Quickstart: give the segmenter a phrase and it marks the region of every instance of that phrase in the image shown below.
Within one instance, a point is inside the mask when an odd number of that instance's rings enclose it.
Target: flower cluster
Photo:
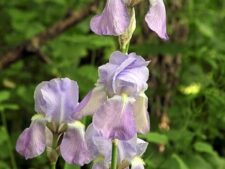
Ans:
[[[139,165],[143,166],[143,161],[137,157],[142,155],[147,147],[147,143],[142,140],[137,138],[137,132],[144,133],[149,131],[149,118],[147,110],[147,96],[143,93],[147,88],[147,83],[149,72],[147,67],[148,63],[142,57],[132,53],[127,55],[117,51],[112,54],[108,63],[99,67],[99,79],[94,89],[90,91],[82,101],[78,104],[78,86],[76,82],[67,78],[59,78],[40,83],[36,88],[34,94],[35,106],[35,110],[38,114],[33,117],[30,127],[24,130],[17,140],[16,150],[27,159],[35,157],[43,153],[46,149],[51,161],[54,160],[60,154],[66,162],[73,164],[83,165],[88,163],[92,160],[94,160],[93,168],[97,168],[101,166],[101,168],[106,169],[109,167],[111,159],[112,141],[116,139],[118,143],[119,158],[118,165],[125,163],[135,165]],[[78,120],[87,115],[93,115],[93,121],[89,126],[86,133],[83,124]]]
[[[99,77],[95,87],[79,102],[79,95],[77,82],[66,78],[58,78],[48,81],[40,83],[36,88],[34,93],[35,107],[37,114],[32,117],[32,121],[29,128],[25,129],[19,137],[16,146],[16,150],[27,159],[33,158],[41,154],[46,150],[49,158],[52,163],[56,162],[59,155],[67,162],[73,164],[83,165],[93,161],[93,169],[109,169],[113,158],[113,145],[115,145],[119,156],[116,156],[116,166],[121,169],[128,169],[131,164],[131,169],[144,169],[144,163],[141,157],[147,147],[148,143],[138,138],[136,134],[149,132],[150,126],[148,107],[148,99],[145,93],[148,87],[147,82],[149,75],[149,71],[147,67],[149,63],[140,56],[135,53],[126,54],[115,50],[110,56],[109,62],[99,67],[98,71]],[[106,6],[101,14],[92,18],[91,23],[91,29],[96,33],[102,35],[109,35],[122,36],[128,34],[128,41],[130,40],[136,23],[135,19],[134,6],[141,0],[107,0]],[[156,32],[160,38],[164,39],[168,38],[166,31],[166,14],[163,0],[150,0],[151,5],[145,19],[150,29]],[[85,132],[85,127],[79,120],[88,115],[93,116],[92,120]]]

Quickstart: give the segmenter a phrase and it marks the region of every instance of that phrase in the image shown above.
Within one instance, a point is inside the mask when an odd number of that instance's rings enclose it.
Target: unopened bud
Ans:
[[[123,51],[127,52],[126,48],[129,46],[129,43],[132,37],[133,33],[136,28],[136,23],[135,12],[134,8],[131,8],[130,11],[130,15],[131,17],[129,26],[125,32],[125,33],[119,36],[119,43],[122,50]]]

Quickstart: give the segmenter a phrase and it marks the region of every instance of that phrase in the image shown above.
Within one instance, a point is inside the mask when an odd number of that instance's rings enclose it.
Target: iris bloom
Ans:
[[[36,88],[34,93],[35,107],[35,111],[40,114],[33,117],[29,128],[25,129],[19,137],[16,144],[16,151],[27,159],[33,158],[43,153],[47,149],[56,148],[60,153],[66,162],[71,163],[82,165],[89,162],[89,154],[84,136],[85,132],[84,127],[78,120],[80,116],[78,112],[79,108],[78,97],[78,87],[77,82],[71,80],[67,78],[58,79],[60,78],[49,81],[46,81],[39,84]],[[56,140],[57,140],[59,145],[55,145],[55,147],[53,147]]]
[[[127,30],[130,23],[131,17],[129,14],[129,8],[132,2],[136,0],[107,0],[106,5],[102,13],[93,17],[90,23],[91,30],[97,34],[102,35],[112,35],[116,36],[121,35]],[[166,29],[166,13],[165,6],[163,0],[150,0],[150,7],[145,17],[145,20],[148,25],[149,28],[156,33],[161,38],[166,40],[168,37]]]
[[[93,124],[90,124],[86,131],[85,138],[90,151],[91,158],[95,160],[94,161],[92,169],[108,169],[110,165],[111,161],[112,144],[112,140],[104,137],[93,127]],[[132,165],[131,169],[135,169],[144,168],[143,164],[144,164],[140,157],[142,156],[142,155],[145,151],[148,145],[148,143],[140,139],[138,139],[136,135],[134,137],[129,140],[126,141],[118,140],[118,166],[124,166],[121,168],[125,168],[128,169],[130,164]]]
[[[142,57],[135,54],[136,53],[131,53],[128,55],[122,53],[116,50],[111,56],[108,63],[104,65],[99,67],[99,79],[97,84],[95,88],[84,98],[86,105],[81,109],[82,114],[94,114],[93,119],[93,124],[96,129],[107,138],[114,139],[127,140],[133,137],[137,132],[144,133],[148,132],[150,127],[149,124],[149,116],[147,111],[148,103],[148,99],[144,92],[147,88],[147,83],[149,72],[147,66],[149,62],[146,62]]]

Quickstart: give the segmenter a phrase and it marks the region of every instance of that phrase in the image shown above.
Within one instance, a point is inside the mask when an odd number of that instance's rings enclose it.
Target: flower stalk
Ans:
[[[112,156],[111,165],[111,169],[117,169],[117,165],[118,153],[118,140],[116,139],[115,138],[112,142]]]

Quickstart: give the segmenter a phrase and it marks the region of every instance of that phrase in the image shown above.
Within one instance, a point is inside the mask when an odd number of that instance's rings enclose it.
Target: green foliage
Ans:
[[[150,65],[150,82],[148,94],[151,111],[151,132],[139,137],[149,142],[149,146],[144,156],[147,169],[225,169],[225,163],[225,77],[225,7],[225,0],[210,1],[178,0],[171,1],[165,0],[168,17],[168,26],[170,41],[166,42],[161,41],[152,33],[142,24],[148,1],[137,7],[137,29],[131,43],[130,51],[135,52],[152,61]],[[39,49],[48,59],[49,63],[44,63],[39,56],[30,53],[4,70],[0,70],[0,111],[5,117],[7,126],[3,125],[5,120],[1,117],[0,130],[0,169],[12,169],[11,151],[14,155],[18,169],[27,168],[39,168],[48,169],[49,164],[45,155],[28,161],[19,156],[14,149],[17,137],[23,129],[29,126],[31,117],[34,113],[33,93],[36,85],[42,81],[57,77],[70,77],[78,82],[80,89],[80,98],[83,98],[96,82],[98,76],[97,67],[107,61],[111,52],[115,51],[118,47],[117,39],[113,37],[101,37],[93,34],[89,29],[90,16],[44,45]],[[0,54],[13,48],[44,30],[73,11],[83,7],[91,0],[0,0]],[[170,119],[169,130],[164,131],[159,128],[160,119],[158,115],[157,105],[167,113]],[[170,97],[170,105],[165,105],[163,97],[169,93]],[[66,164],[64,169],[78,169],[79,167]],[[180,58],[179,63],[167,65],[175,58]],[[176,69],[172,74],[168,74],[170,69]],[[161,101],[155,102],[157,97],[161,97]],[[169,80],[174,76],[178,80]],[[6,146],[11,141],[12,147]],[[60,164],[63,169],[64,163]]]

